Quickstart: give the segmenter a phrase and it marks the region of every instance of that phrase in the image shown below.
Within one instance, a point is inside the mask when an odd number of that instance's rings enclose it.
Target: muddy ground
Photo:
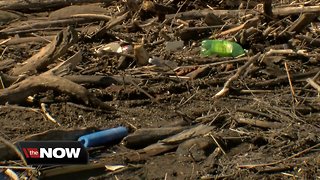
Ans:
[[[214,127],[212,131],[192,138],[208,138],[219,139],[218,143],[213,141],[207,145],[199,145],[201,139],[188,148],[181,145],[168,151],[137,161],[121,155],[135,151],[125,147],[122,142],[111,146],[89,149],[90,164],[101,164],[108,165],[121,164],[127,168],[111,172],[100,166],[87,171],[50,174],[43,169],[43,179],[195,179],[320,179],[320,105],[319,92],[312,86],[307,86],[307,78],[314,78],[314,82],[319,84],[320,45],[301,40],[297,35],[305,35],[315,39],[319,36],[320,18],[315,18],[298,33],[281,34],[299,18],[299,14],[275,16],[270,20],[261,13],[251,17],[259,17],[259,23],[255,26],[241,29],[220,37],[220,39],[235,40],[248,50],[244,61],[234,62],[229,61],[238,58],[204,57],[200,55],[201,40],[209,38],[213,34],[225,31],[220,29],[211,30],[196,37],[183,36],[176,33],[180,24],[173,20],[173,24],[157,20],[147,26],[141,26],[154,17],[161,19],[162,15],[155,11],[135,10],[123,2],[113,2],[109,4],[94,4],[94,7],[103,7],[105,15],[114,16],[123,11],[131,11],[127,18],[98,36],[90,36],[101,28],[98,20],[75,25],[80,38],[60,58],[45,69],[50,69],[62,61],[67,59],[80,50],[82,51],[82,61],[67,75],[129,76],[139,81],[135,83],[111,84],[80,84],[88,89],[91,94],[116,109],[113,111],[103,110],[87,104],[67,93],[63,93],[54,89],[38,92],[32,95],[34,99],[31,103],[26,101],[13,104],[0,103],[0,132],[2,137],[12,142],[30,135],[54,129],[69,129],[91,127],[102,129],[116,127],[121,125],[129,128],[131,133],[138,129],[206,125]],[[119,68],[119,60],[124,55],[111,53],[98,56],[95,52],[98,46],[119,40],[126,40],[130,43],[140,43],[144,37],[145,49],[149,55],[176,62],[186,72],[158,69],[150,64],[142,65],[137,64],[136,59],[129,59],[130,63],[123,68]],[[9,38],[36,37],[50,37],[66,27],[58,26],[55,30],[33,27],[33,32],[17,32],[10,34],[7,30],[27,24],[50,20],[70,15],[70,11],[53,14],[56,9],[48,11],[23,11],[24,16],[1,25],[1,42]],[[12,69],[36,53],[51,41],[39,40],[25,43],[1,44],[1,61],[12,60],[13,64],[1,69],[1,75],[12,75]],[[214,1],[204,2],[175,1],[167,5],[180,12],[205,9],[208,5],[216,9],[231,10],[239,10],[240,4],[223,1],[219,4]],[[213,98],[223,87],[228,80],[251,58],[259,53],[263,54],[237,78],[232,83],[228,92],[219,98]],[[261,59],[271,49],[292,49],[294,52],[271,55],[271,63],[264,63]],[[170,41],[184,39],[183,47],[170,52],[166,51],[165,41]],[[247,18],[238,18],[221,15],[220,18],[228,25],[242,25]],[[190,26],[200,27],[208,26],[201,18],[183,20]],[[46,104],[50,115],[62,124],[59,126],[48,119],[41,111],[40,103]],[[297,2],[292,4],[273,1],[273,8],[292,7],[302,5]],[[206,67],[205,71],[198,72],[185,78],[189,72],[193,72],[201,67]],[[247,7],[259,11],[259,1]],[[249,33],[253,33],[243,41],[236,38]],[[12,165],[14,161],[2,161],[1,165]],[[271,27],[270,34],[262,34],[267,27]],[[305,6],[320,6],[316,1]],[[78,6],[79,14],[87,12]],[[305,54],[299,54],[297,50],[305,50]],[[156,2],[165,6],[165,0]],[[138,19],[137,24],[132,23],[134,18]],[[252,27],[255,31],[245,32]],[[223,62],[217,65],[209,65],[217,62]],[[248,119],[257,123],[249,123]],[[262,122],[272,123],[266,125]]]

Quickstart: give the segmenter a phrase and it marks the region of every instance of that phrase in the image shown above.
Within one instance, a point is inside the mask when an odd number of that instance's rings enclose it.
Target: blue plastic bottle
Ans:
[[[93,147],[106,145],[109,143],[110,143],[121,140],[123,138],[128,135],[128,129],[125,127],[120,126],[120,127],[109,129],[104,130],[89,134],[79,137],[78,141],[82,142],[84,146],[84,147],[88,148],[89,147]]]

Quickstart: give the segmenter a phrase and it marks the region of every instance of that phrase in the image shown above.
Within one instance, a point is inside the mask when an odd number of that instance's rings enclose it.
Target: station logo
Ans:
[[[25,141],[23,142],[18,142],[17,145],[20,150],[24,156],[26,160],[29,165],[45,165],[68,164],[88,164],[88,154],[82,143],[78,141]]]

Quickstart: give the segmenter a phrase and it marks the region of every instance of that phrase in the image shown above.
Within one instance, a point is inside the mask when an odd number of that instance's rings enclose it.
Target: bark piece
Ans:
[[[39,52],[31,57],[22,64],[15,67],[12,72],[12,75],[20,75],[25,73],[33,75],[34,74],[42,71],[43,70],[66,52],[67,52],[68,48],[74,44],[78,39],[77,33],[73,28],[69,27],[68,28],[60,32],[53,41],[46,46],[42,48]]]

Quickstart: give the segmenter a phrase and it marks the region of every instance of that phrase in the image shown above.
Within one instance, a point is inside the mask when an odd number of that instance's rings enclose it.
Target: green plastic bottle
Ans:
[[[243,48],[238,44],[237,43],[224,40],[203,40],[201,46],[201,55],[206,56],[217,55],[221,57],[237,57],[241,55],[245,54],[245,52]]]

